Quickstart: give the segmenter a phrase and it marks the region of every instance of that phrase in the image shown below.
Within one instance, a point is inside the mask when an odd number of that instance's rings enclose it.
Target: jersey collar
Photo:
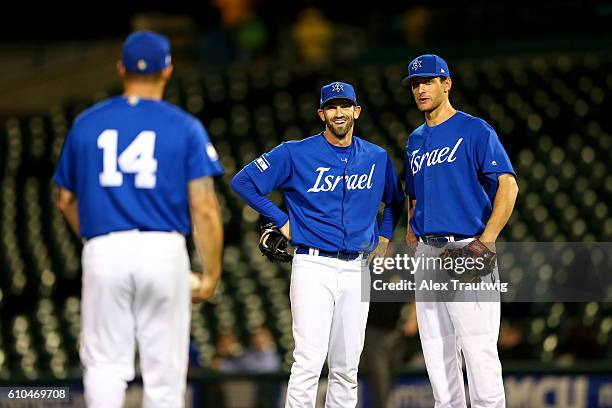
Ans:
[[[360,144],[360,139],[353,134],[351,146],[352,146],[348,159],[346,163],[341,161],[338,157],[331,144],[327,141],[322,132],[320,132],[319,135],[320,143],[326,145],[321,149],[327,152],[327,154],[333,157],[334,162],[337,162],[339,167],[343,167],[352,161],[353,156],[354,158],[354,153],[358,148]]]

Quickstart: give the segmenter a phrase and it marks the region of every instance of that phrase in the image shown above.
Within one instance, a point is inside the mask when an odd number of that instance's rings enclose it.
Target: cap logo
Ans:
[[[139,59],[137,63],[137,66],[140,71],[144,71],[146,69],[147,65],[146,61],[143,59]]]
[[[412,64],[412,70],[415,71],[419,68],[423,67],[422,66],[422,61],[418,59],[416,59]]]
[[[445,73],[445,71],[442,67],[440,70],[441,73]]]
[[[165,58],[165,63],[166,65],[170,65],[171,61],[171,56],[169,55],[168,54]]]
[[[335,92],[344,92],[343,85],[343,84],[337,82],[333,84],[331,89]]]

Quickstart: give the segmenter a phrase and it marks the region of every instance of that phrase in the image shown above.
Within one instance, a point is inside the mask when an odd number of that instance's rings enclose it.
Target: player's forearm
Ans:
[[[193,233],[195,245],[205,273],[216,281],[219,279],[222,267],[223,225],[219,203],[215,193],[212,178],[208,177],[204,177],[199,179],[194,180],[189,183],[189,200],[190,210],[193,227]]]
[[[80,235],[79,221],[78,210],[78,202],[75,195],[67,190],[61,188],[58,194],[58,201],[57,205],[59,209],[62,213],[64,217],[75,234],[78,236]]]
[[[62,210],[63,215],[69,224],[72,230],[77,236],[80,235],[80,231],[78,215],[78,207],[76,203]]]
[[[266,196],[258,192],[254,183],[244,170],[234,176],[231,183],[232,189],[252,208],[260,214],[273,222],[279,228],[283,227],[288,221],[288,215],[277,206]]]
[[[404,200],[400,200],[402,201],[398,201],[386,204],[384,209],[380,227],[380,235],[388,239],[391,239],[394,230],[402,215],[403,210],[404,206]]]
[[[414,210],[416,206],[416,199],[408,199],[409,205],[407,217],[408,227],[409,225],[409,223],[414,213]]]
[[[213,279],[217,281],[221,275],[222,263],[223,233],[223,225],[219,205],[215,197],[215,199],[202,204],[201,207],[192,211],[193,230],[194,240],[205,273],[209,275]]]
[[[380,237],[383,237],[389,240],[391,238],[395,224],[393,221],[393,215],[390,207],[385,207],[383,211],[382,219],[380,224],[379,233]]]
[[[512,213],[518,193],[518,186],[514,177],[508,174],[504,174],[498,178],[499,182],[497,192],[494,201],[492,213],[480,238],[481,242],[490,243],[495,242],[499,234],[508,221]]]
[[[407,230],[411,232],[410,220],[412,219],[416,205],[416,200],[414,199],[410,199],[409,197],[408,203],[409,201],[409,206],[407,214]]]
[[[413,216],[416,205],[416,200],[414,199],[410,199],[409,197],[408,203],[409,201],[409,206],[407,216],[407,234],[406,238],[408,243],[413,243],[417,240],[415,235],[414,234],[410,225],[410,221]]]

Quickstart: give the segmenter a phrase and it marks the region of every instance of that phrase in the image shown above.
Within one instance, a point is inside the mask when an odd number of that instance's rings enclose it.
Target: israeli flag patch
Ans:
[[[265,170],[269,168],[270,164],[267,159],[263,156],[261,156],[254,161],[254,162],[260,171],[260,172],[264,172]]]

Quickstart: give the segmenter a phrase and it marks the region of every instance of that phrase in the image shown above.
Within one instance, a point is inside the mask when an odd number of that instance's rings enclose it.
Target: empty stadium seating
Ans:
[[[298,64],[258,63],[221,70],[209,68],[179,72],[169,85],[166,97],[203,120],[219,152],[227,173],[217,181],[226,234],[223,281],[213,301],[193,308],[192,337],[200,352],[201,365],[206,365],[214,358],[216,338],[220,332],[233,331],[245,345],[254,329],[263,325],[273,330],[287,369],[291,362],[292,341],[288,291],[289,267],[270,263],[258,253],[256,227],[257,215],[230,190],[229,181],[238,169],[282,141],[306,137],[322,129],[316,113],[319,86],[334,79],[354,82],[364,113],[357,123],[357,133],[387,149],[402,175],[408,133],[422,122],[421,116],[414,108],[410,91],[398,86],[406,66],[397,64],[355,66],[350,73],[302,67]],[[514,163],[521,190],[516,209],[501,241],[612,241],[612,216],[608,205],[612,200],[612,129],[604,127],[612,108],[612,56],[552,55],[544,57],[509,57],[453,61],[453,87],[451,99],[457,108],[487,120],[496,128]],[[79,370],[78,353],[80,278],[80,242],[72,234],[55,206],[56,190],[50,178],[68,128],[76,114],[93,101],[58,106],[41,115],[11,118],[0,132],[0,268],[0,309],[3,317],[0,332],[0,378],[19,377],[35,379],[42,375],[65,378]],[[568,304],[558,303],[531,303],[523,314],[512,313],[513,304],[504,304],[504,319],[521,325],[531,356],[546,362],[576,351],[575,344],[592,344],[582,358],[612,357],[610,304]],[[508,268],[509,279],[520,280],[526,271]],[[396,237],[401,240],[406,228],[400,225]]]

